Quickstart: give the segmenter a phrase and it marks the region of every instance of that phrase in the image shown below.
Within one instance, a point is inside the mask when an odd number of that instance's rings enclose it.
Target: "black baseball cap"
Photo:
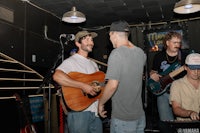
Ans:
[[[114,22],[113,22],[110,27],[110,32],[113,31],[126,32],[130,32],[130,28],[128,23],[126,21],[122,20]]]

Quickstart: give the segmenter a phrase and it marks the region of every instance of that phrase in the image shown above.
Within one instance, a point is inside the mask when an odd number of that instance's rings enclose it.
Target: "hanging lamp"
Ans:
[[[73,6],[71,10],[71,11],[64,13],[63,18],[62,16],[62,21],[69,23],[81,23],[86,21],[86,18],[84,14],[78,11],[77,11],[75,6]]]
[[[180,14],[187,14],[194,13],[200,11],[200,0],[182,0],[178,2],[177,2],[174,7],[174,12]]]

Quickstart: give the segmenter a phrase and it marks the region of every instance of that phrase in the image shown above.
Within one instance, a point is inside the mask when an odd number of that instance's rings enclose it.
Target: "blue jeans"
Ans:
[[[142,116],[140,119],[131,121],[125,121],[114,118],[111,118],[111,120],[110,133],[144,133],[144,129],[146,125],[146,121],[145,116]]]
[[[157,104],[159,116],[161,121],[166,120],[174,120],[173,112],[171,107],[169,103],[169,95],[168,93],[164,93],[163,95],[157,97]]]
[[[100,118],[95,116],[95,113],[88,111],[84,111],[86,112],[69,112],[67,117],[67,121],[69,130],[69,133],[103,133],[103,131],[102,122]]]

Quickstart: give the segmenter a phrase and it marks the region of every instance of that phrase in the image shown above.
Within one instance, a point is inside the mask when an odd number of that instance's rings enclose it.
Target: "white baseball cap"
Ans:
[[[200,54],[198,53],[194,53],[190,54],[186,57],[185,64],[187,64],[187,66],[191,69],[200,69]]]

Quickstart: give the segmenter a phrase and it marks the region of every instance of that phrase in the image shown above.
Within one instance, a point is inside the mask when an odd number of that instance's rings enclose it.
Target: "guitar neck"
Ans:
[[[183,71],[184,71],[184,66],[181,66],[181,67],[177,69],[170,73],[169,74],[170,77],[172,78],[176,76]]]

